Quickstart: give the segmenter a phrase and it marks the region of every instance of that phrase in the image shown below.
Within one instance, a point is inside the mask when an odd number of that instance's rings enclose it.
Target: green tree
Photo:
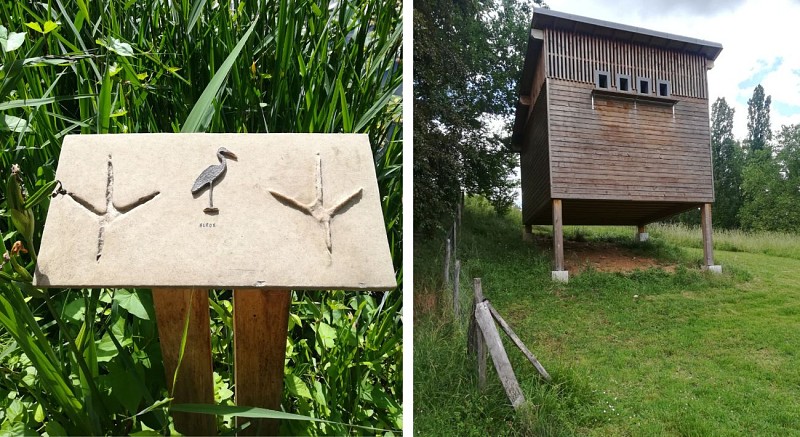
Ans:
[[[514,182],[509,179],[518,160],[504,149],[507,138],[496,133],[498,126],[510,126],[517,79],[520,75],[531,15],[531,2],[507,0],[434,0],[414,3],[414,219],[418,231],[430,231],[454,209],[461,192],[484,195],[501,211],[511,205]]]
[[[756,151],[744,169],[742,187],[744,202],[739,215],[743,227],[753,230],[768,230],[790,232],[797,232],[800,228],[800,125],[783,126],[776,139],[777,153],[773,153],[772,147],[768,145],[764,150]]]
[[[737,215],[742,203],[741,190],[743,158],[743,152],[739,143],[733,137],[733,121],[735,110],[729,106],[724,98],[719,98],[712,104],[711,129],[711,135],[715,196],[715,201],[713,219],[715,227],[730,228],[738,227],[739,223]]]
[[[760,150],[764,150],[768,143],[772,138],[770,122],[770,112],[771,96],[765,96],[764,88],[759,83],[754,90],[752,97],[748,101],[748,124],[747,122],[748,132],[747,143],[751,152]]]

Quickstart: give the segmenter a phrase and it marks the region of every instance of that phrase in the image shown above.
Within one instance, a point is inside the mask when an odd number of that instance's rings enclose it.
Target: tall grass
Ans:
[[[401,99],[396,93],[401,81],[401,2],[388,0],[338,2],[279,0],[217,2],[202,0],[150,0],[130,2],[52,0],[47,2],[1,2],[0,11],[0,40],[4,39],[0,75],[0,178],[7,181],[12,164],[20,165],[20,183],[30,194],[53,180],[62,138],[68,134],[204,131],[213,132],[361,132],[369,134],[398,284],[402,287],[402,160]],[[47,197],[29,209],[33,219],[30,243],[11,221],[0,223],[4,250],[14,260],[3,265],[0,329],[0,432],[97,433],[167,432],[171,429],[166,390],[149,290],[52,290],[47,294],[31,287],[24,273],[34,269],[33,249],[39,240],[48,204]],[[386,293],[294,292],[287,352],[285,410],[340,423],[399,430],[402,417],[401,292]],[[232,368],[230,291],[211,292],[215,393],[218,403],[231,405],[235,383]],[[282,432],[302,434],[354,433],[344,425],[294,421],[282,424]],[[11,216],[7,194],[0,203],[0,215]],[[230,417],[221,417],[221,431],[233,427]],[[68,419],[75,409],[86,422]]]
[[[769,255],[796,259],[800,259],[800,235],[787,233],[762,231],[758,232],[747,232],[739,230],[715,229],[713,233],[713,242],[715,249],[725,251],[759,253]],[[687,247],[702,248],[702,235],[699,228],[687,226],[682,224],[656,224],[649,227],[651,233],[658,238],[663,238],[674,244]]]

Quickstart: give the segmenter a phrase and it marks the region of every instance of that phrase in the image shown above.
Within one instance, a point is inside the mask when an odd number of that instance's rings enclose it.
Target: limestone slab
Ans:
[[[390,290],[396,285],[382,213],[372,153],[367,135],[347,134],[121,134],[113,135],[74,135],[65,137],[56,176],[67,192],[51,200],[44,231],[34,283],[41,287],[246,287],[282,289],[353,289]],[[218,211],[208,211],[210,188],[192,194],[192,185],[207,167],[220,164],[217,153],[221,146],[236,155],[236,160],[226,159],[227,170],[213,183],[213,206]]]

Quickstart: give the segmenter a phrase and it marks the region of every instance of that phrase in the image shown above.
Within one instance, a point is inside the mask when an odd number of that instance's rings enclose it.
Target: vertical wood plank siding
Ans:
[[[530,221],[537,210],[549,204],[550,198],[550,166],[548,152],[547,105],[546,90],[543,86],[539,99],[534,103],[532,117],[527,124],[527,130],[521,154],[521,174],[523,219],[526,223]]]
[[[544,29],[547,55],[548,77],[583,83],[594,83],[594,73],[597,69],[611,72],[611,87],[616,88],[616,78],[618,74],[626,74],[631,76],[633,88],[638,91],[637,76],[651,79],[651,88],[656,90],[657,80],[669,80],[672,85],[672,95],[677,96],[707,99],[706,66],[704,56],[661,49],[625,42],[551,29]]]

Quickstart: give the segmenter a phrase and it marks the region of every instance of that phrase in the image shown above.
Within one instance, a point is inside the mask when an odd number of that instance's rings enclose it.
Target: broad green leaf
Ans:
[[[336,336],[336,330],[328,324],[321,322],[317,328],[317,332],[324,346],[327,350],[334,347]]]
[[[285,379],[286,387],[292,395],[299,397],[308,399],[312,399],[311,393],[309,389],[302,379],[297,376],[293,374],[288,374]]]
[[[221,89],[229,73],[239,54],[242,50],[258,22],[258,17],[256,17],[249,28],[225,60],[212,79],[211,79],[184,122],[182,127],[181,132],[185,133],[194,132],[203,132],[207,129],[214,111],[213,101]]]
[[[119,354],[119,350],[114,343],[113,339],[111,337],[112,333],[105,333],[96,346],[97,362],[108,362],[110,361]],[[124,347],[130,345],[133,341],[129,338],[124,338],[119,344]]]
[[[81,297],[77,298],[65,306],[63,312],[64,316],[68,319],[77,322],[82,322],[85,317],[85,300]]]
[[[51,420],[45,425],[45,430],[49,436],[63,436],[67,435],[67,432],[62,425],[55,421]]]
[[[43,33],[46,34],[58,28],[60,24],[47,20],[44,24],[44,26]]]
[[[87,21],[91,21],[90,18],[89,12],[86,1],[84,0],[77,0],[76,2],[80,11],[83,15],[83,18]],[[76,25],[76,27],[80,28]]]
[[[37,403],[35,408],[34,411],[34,420],[39,423],[42,423],[46,417],[44,411],[44,410],[41,404]]]
[[[19,48],[23,43],[25,39],[26,34],[24,33],[9,32],[4,26],[0,25],[0,46],[5,53],[11,52]]]
[[[40,33],[43,33],[43,31],[39,23],[35,22],[29,22],[24,24],[26,25],[26,26]]]
[[[114,299],[121,307],[125,309],[131,314],[141,319],[150,320],[150,317],[138,293],[125,289],[118,289],[115,294]]]
[[[113,52],[121,56],[129,57],[134,55],[133,50],[130,44],[126,42],[121,41],[113,37],[107,37],[105,40],[101,39],[96,40],[97,43],[107,48]]]
[[[98,97],[97,128],[97,132],[101,134],[109,133],[108,132],[110,124],[111,102],[111,91],[112,85],[110,77],[111,73],[111,67],[107,65],[103,78],[100,94]]]
[[[18,133],[21,132],[29,132],[32,130],[29,126],[27,121],[21,118],[14,116],[4,114],[2,118],[0,118],[0,131],[9,131]]]
[[[94,97],[90,95],[78,95],[74,96],[65,96],[42,98],[37,99],[15,100],[0,103],[0,110],[4,110],[22,107],[30,107],[35,108],[43,105],[62,101],[75,100]]]
[[[319,422],[349,426],[355,428],[368,430],[385,432],[390,430],[362,426],[352,425],[295,414],[255,407],[218,405],[200,404],[177,404],[170,407],[171,411],[208,414],[238,417],[266,419],[294,420]]]
[[[114,363],[110,363],[107,367],[110,373],[101,377],[108,385],[111,390],[111,396],[120,402],[125,409],[131,414],[137,411],[140,403],[143,397],[140,386],[133,375],[121,366]]]

